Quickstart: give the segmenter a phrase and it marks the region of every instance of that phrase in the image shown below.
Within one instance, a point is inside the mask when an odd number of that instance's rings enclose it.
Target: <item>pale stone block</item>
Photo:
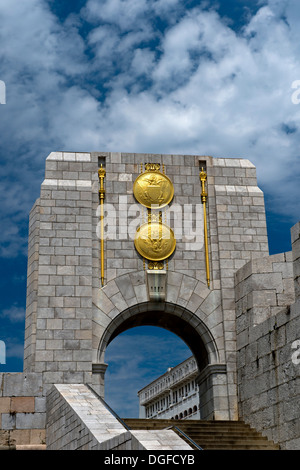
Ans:
[[[225,167],[225,159],[223,158],[213,158],[213,166],[215,167],[222,166],[220,167]]]
[[[147,290],[146,285],[140,285],[138,286],[134,286],[135,296],[138,302],[146,302],[148,299],[147,294]]]
[[[178,298],[179,292],[179,291],[178,287],[171,284],[167,286],[166,299],[167,302],[170,302],[176,304]]]
[[[46,340],[46,350],[58,350],[63,349],[63,340],[59,339],[49,339],[51,340]]]
[[[220,304],[221,300],[221,292],[217,290],[218,291],[211,291],[209,295],[206,298],[201,305],[201,310],[208,315],[212,312],[217,309],[217,308]]]
[[[62,161],[63,159],[63,153],[61,152],[52,152],[48,155],[47,160],[55,160]]]
[[[195,313],[200,306],[203,301],[203,298],[198,296],[196,293],[193,293],[189,299],[187,306],[187,309]]]
[[[291,229],[291,239],[293,245],[300,237],[300,222],[297,222]]]
[[[42,378],[40,374],[28,372],[26,374],[20,373],[6,373],[3,377],[2,388],[4,396],[39,396],[41,393]]]
[[[16,428],[19,429],[45,429],[46,421],[46,417],[45,413],[33,413],[35,414],[27,413],[17,413],[16,416]]]
[[[124,310],[128,308],[128,305],[122,294],[119,291],[117,294],[113,295],[110,299],[111,301],[119,311],[120,311]],[[134,291],[133,294],[134,296]]]
[[[74,161],[74,163],[76,159],[75,155],[77,155],[73,152],[63,152],[63,155],[62,156],[64,161]]]
[[[228,167],[240,167],[241,165],[241,159],[229,158],[227,158],[223,161],[225,161],[225,166]]]
[[[128,299],[136,297],[135,296],[135,294],[130,277],[128,276],[123,276],[115,281],[115,286],[118,287],[124,298],[124,299]]]
[[[183,276],[181,284],[179,293],[179,297],[185,300],[189,300],[197,284],[197,280],[187,276]]]
[[[53,351],[51,350],[46,350],[48,351],[41,349],[43,350],[39,350],[38,355],[38,356],[36,359],[37,362],[52,362],[53,360]]]
[[[83,191],[85,190],[89,190],[89,192],[92,188],[92,182],[89,180],[77,180],[76,182],[76,186],[77,190]]]
[[[38,412],[42,412],[40,413],[46,412],[46,397],[36,397],[34,398],[35,402],[35,411]]]
[[[89,153],[75,153],[75,160],[79,162],[90,162],[91,160],[91,154]]]
[[[283,288],[282,277],[281,273],[273,273],[269,274],[265,273],[266,274],[253,274],[252,279],[252,284],[253,290],[261,290],[267,289],[271,290],[275,288],[277,293],[281,293],[283,292]]]
[[[119,176],[119,181],[127,181],[131,182],[132,180],[132,174],[124,173],[120,173]]]
[[[62,329],[62,319],[55,318],[51,319],[53,318],[49,319],[47,319],[47,329]]]
[[[242,159],[241,158],[240,163],[241,168],[251,168],[255,169],[255,165],[250,161],[247,159]]]
[[[3,430],[6,430],[15,429],[16,425],[16,415],[14,414],[10,414],[2,413],[1,418],[1,426]]]
[[[248,309],[249,307],[260,306],[267,306],[265,307],[271,306],[275,306],[277,302],[276,291],[274,290],[263,290],[261,291],[253,291],[248,297],[249,302],[248,303]]]
[[[57,185],[58,189],[70,190],[74,190],[76,186],[76,180],[74,179],[70,179],[68,180],[64,179],[61,179],[57,180]]]

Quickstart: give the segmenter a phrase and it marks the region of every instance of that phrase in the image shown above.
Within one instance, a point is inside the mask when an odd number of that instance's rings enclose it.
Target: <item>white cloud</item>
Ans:
[[[49,9],[47,2],[39,0],[0,2],[2,79],[6,84],[7,104],[1,106],[1,141],[2,177],[6,180],[0,194],[5,203],[1,207],[5,228],[1,235],[7,257],[18,252],[18,239],[21,235],[20,226],[27,219],[30,207],[38,196],[47,154],[54,150],[103,150],[160,153],[198,153],[216,156],[249,158],[257,167],[260,184],[274,198],[275,207],[296,219],[298,208],[294,201],[299,198],[296,174],[299,157],[299,131],[300,105],[292,104],[292,83],[300,78],[299,53],[299,1],[266,1],[241,32],[235,32],[212,10],[204,10],[200,6],[189,11],[181,0],[118,0],[98,2],[89,0],[79,16],[61,23]],[[165,29],[158,29],[158,14],[164,21]],[[84,20],[87,34],[81,36],[80,27]],[[276,206],[278,195],[283,208]]]
[[[25,309],[16,305],[14,305],[8,309],[4,309],[0,314],[0,318],[4,319],[8,319],[13,323],[23,322],[25,318]]]
[[[89,0],[86,5],[85,12],[87,18],[92,21],[99,20],[110,23],[116,24],[122,30],[131,30],[137,28],[135,22],[138,18],[142,18],[146,16],[150,2],[146,0],[106,0],[99,2],[96,0]]]
[[[138,77],[145,74],[147,75],[151,75],[152,70],[155,65],[155,56],[153,51],[152,51],[148,48],[140,49],[142,48],[138,48],[134,50],[134,55],[132,60],[131,67],[133,71],[135,76]]]
[[[216,156],[249,157],[257,166],[260,183],[276,198],[278,194],[282,201],[282,209],[296,215],[297,208],[284,189],[283,181],[288,181],[293,189],[292,194],[297,195],[297,183],[293,178],[299,156],[299,134],[297,127],[300,109],[291,103],[291,84],[300,73],[296,51],[292,44],[293,32],[284,19],[277,16],[271,5],[261,9],[245,29],[242,35],[238,35],[222,22],[215,12],[206,12],[196,9],[182,18],[178,23],[166,31],[160,46],[162,53],[160,59],[154,64],[151,76],[152,86],[143,92],[131,93],[124,89],[116,88],[108,99],[109,106],[106,123],[118,132],[113,135],[113,142],[123,141],[128,151],[142,148],[146,151],[196,153],[209,153]],[[283,130],[290,127],[297,131],[289,134]]]

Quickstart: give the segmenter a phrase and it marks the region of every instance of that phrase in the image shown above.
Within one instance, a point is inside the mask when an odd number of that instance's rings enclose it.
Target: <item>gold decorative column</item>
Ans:
[[[104,180],[106,173],[105,169],[103,168],[101,163],[101,166],[98,171],[99,180],[100,184],[99,194],[100,206],[100,223],[101,231],[100,235],[101,253],[101,284],[103,287],[104,283],[104,201],[105,197]]]
[[[204,234],[205,250],[205,254],[206,274],[208,288],[210,285],[210,276],[209,261],[208,242],[207,221],[206,205],[207,199],[207,192],[205,186],[206,181],[207,183],[207,174],[204,170],[203,167],[200,173],[200,179],[202,187],[201,196],[201,200],[203,205],[204,221]]]

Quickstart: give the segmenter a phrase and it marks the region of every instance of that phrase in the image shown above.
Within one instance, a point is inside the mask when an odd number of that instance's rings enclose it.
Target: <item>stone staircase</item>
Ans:
[[[189,441],[175,429],[178,428],[204,450],[280,450],[279,445],[274,443],[242,421],[213,421],[191,420],[146,419],[125,419],[123,420],[131,429],[140,430],[148,430],[163,429],[171,427],[175,427],[174,431],[178,433],[183,438],[195,449]]]

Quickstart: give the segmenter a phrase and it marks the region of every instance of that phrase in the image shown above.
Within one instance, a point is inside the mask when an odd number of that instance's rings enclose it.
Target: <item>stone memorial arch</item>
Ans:
[[[30,214],[29,254],[24,366],[24,372],[38,374],[45,394],[53,384],[89,384],[103,397],[105,390],[105,348],[119,334],[129,328],[142,325],[160,326],[178,335],[190,348],[197,361],[199,372],[197,380],[199,386],[201,415],[203,419],[238,420],[236,321],[234,273],[248,261],[268,255],[268,247],[263,192],[257,186],[255,167],[248,160],[205,156],[94,152],[88,153],[54,152],[47,157],[45,178],[41,186],[41,193]]]

